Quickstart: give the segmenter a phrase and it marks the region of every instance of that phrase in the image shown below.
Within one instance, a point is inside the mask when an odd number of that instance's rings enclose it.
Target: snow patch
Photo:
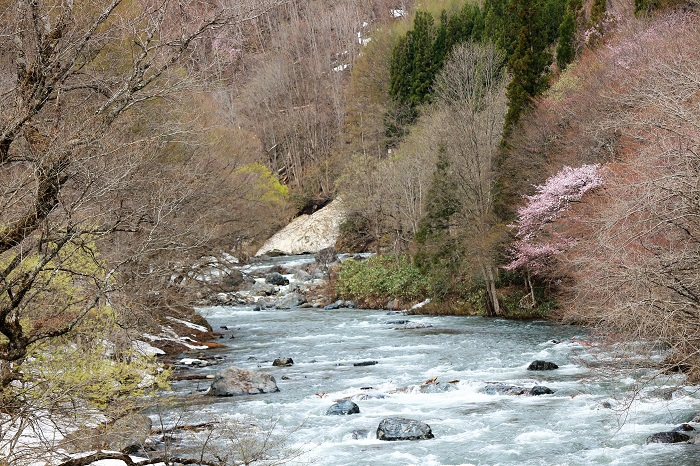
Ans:
[[[174,322],[185,326],[192,329],[205,333],[209,331],[206,327],[196,324],[183,320],[175,318],[171,316],[165,317],[172,322]]]
[[[143,341],[136,340],[131,343],[135,351],[144,356],[150,357],[160,355],[167,354],[162,350],[153,346],[148,343]]]

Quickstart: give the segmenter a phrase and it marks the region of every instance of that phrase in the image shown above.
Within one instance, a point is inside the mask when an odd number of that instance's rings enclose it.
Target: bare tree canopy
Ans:
[[[40,2],[19,0],[1,5],[0,86],[0,312],[0,358],[3,362],[2,385],[12,378],[7,362],[23,359],[30,344],[68,332],[116,286],[115,272],[129,257],[110,256],[103,242],[115,233],[134,233],[142,244],[129,252],[153,246],[156,235],[188,193],[174,192],[145,177],[144,169],[153,159],[166,140],[176,138],[181,128],[168,125],[167,102],[199,83],[203,65],[193,60],[218,32],[232,24],[252,18],[280,1],[237,2],[233,8],[213,2],[96,1]],[[158,244],[161,248],[185,246],[172,237],[167,244]]]

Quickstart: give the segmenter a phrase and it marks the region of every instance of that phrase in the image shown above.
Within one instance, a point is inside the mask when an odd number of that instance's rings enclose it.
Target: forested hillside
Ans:
[[[168,3],[148,0],[0,1],[0,276],[0,403],[23,422],[57,401],[122,412],[131,408],[131,396],[151,390],[135,383],[138,374],[153,372],[155,389],[164,382],[152,360],[131,352],[133,335],[154,328],[165,317],[189,312],[197,297],[212,291],[193,279],[208,255],[247,258],[263,240],[300,212],[312,212],[338,196],[349,213],[337,249],[349,252],[372,251],[378,256],[365,262],[348,261],[334,274],[337,296],[373,306],[432,299],[427,312],[519,317],[547,316],[596,326],[612,341],[649,339],[677,350],[668,364],[699,379],[700,247],[700,22],[695,2],[675,0],[427,0],[419,2],[384,0],[229,0]],[[91,383],[95,376],[119,380],[119,384]]]
[[[386,153],[364,151],[356,155],[339,182],[339,191],[353,209],[348,244],[365,244],[377,250],[412,257],[411,262],[379,260],[344,268],[339,274],[341,295],[359,297],[376,304],[390,296],[410,300],[433,297],[432,311],[519,316],[546,314],[592,324],[613,339],[656,339],[678,349],[672,366],[695,373],[700,289],[696,264],[700,258],[698,235],[698,105],[697,55],[698,19],[693,5],[685,2],[527,2],[486,0],[481,6],[469,3],[442,10],[416,10],[410,31],[386,33],[357,61],[390,64],[373,99],[385,105],[365,108],[383,114],[385,133],[367,133]],[[351,91],[366,78],[353,76]]]
[[[121,0],[76,2],[0,0],[0,191],[0,404],[2,408],[1,456],[13,451],[12,464],[30,463],[53,452],[53,441],[27,448],[16,440],[47,422],[67,428],[77,422],[76,405],[114,419],[133,408],[136,397],[163,387],[169,374],[132,342],[176,316],[193,313],[192,302],[213,291],[195,278],[212,257],[243,258],[313,198],[320,202],[329,198],[331,149],[339,144],[344,115],[345,82],[371,23],[391,19],[390,7],[380,2],[328,2],[278,0],[167,2]]]

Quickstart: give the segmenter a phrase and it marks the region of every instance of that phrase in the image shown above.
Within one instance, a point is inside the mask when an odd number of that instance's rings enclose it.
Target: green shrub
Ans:
[[[428,295],[428,280],[406,256],[385,255],[371,258],[365,261],[348,260],[342,263],[337,274],[336,292],[341,299],[352,299],[367,303],[393,298],[408,301],[422,300]]]

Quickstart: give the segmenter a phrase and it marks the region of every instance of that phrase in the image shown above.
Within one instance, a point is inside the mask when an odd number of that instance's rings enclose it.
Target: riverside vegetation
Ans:
[[[41,441],[24,450],[18,439],[48,423],[66,427],[83,423],[75,408],[113,420],[133,407],[133,398],[163,386],[168,376],[151,356],[135,350],[134,339],[190,314],[197,299],[227,287],[236,277],[224,276],[216,283],[198,280],[210,256],[246,258],[260,242],[298,213],[314,211],[338,195],[350,211],[338,250],[378,252],[376,259],[346,263],[334,273],[337,295],[371,305],[432,299],[427,311],[512,317],[550,316],[598,328],[603,342],[652,341],[670,351],[658,370],[683,370],[692,382],[700,381],[699,176],[700,23],[694,1],[515,0],[395,2],[388,0],[260,0],[168,3],[146,0],[74,1],[0,0],[0,231],[0,386],[2,401],[0,446],[14,464],[56,454],[54,446]]]

